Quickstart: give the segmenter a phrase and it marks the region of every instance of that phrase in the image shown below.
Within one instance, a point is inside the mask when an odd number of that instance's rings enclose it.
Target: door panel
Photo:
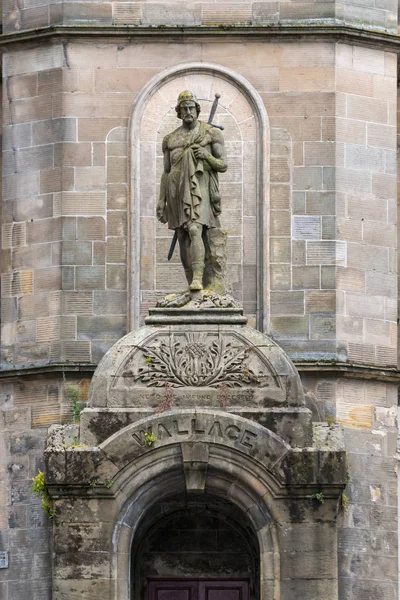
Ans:
[[[148,600],[198,600],[198,585],[196,581],[183,581],[185,580],[176,581],[170,580],[166,581],[154,580],[149,582],[148,589]]]
[[[199,600],[248,600],[248,592],[249,584],[245,581],[199,581]]]
[[[249,600],[249,582],[244,580],[150,580],[148,583],[148,600]]]

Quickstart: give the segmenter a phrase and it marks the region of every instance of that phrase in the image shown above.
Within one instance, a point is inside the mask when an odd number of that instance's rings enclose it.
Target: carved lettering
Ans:
[[[254,438],[257,438],[257,434],[254,433],[246,429],[245,429],[242,436],[240,440],[240,443],[244,446],[251,449],[253,448],[253,445]]]
[[[146,445],[145,433],[149,433],[151,432],[151,428],[147,431],[141,430],[140,429],[139,434],[134,433],[133,435],[132,433],[132,437],[137,444],[142,447]]]
[[[158,426],[158,438],[161,439],[166,436],[167,437],[172,437],[172,435],[167,428],[163,423],[159,423]]]
[[[229,439],[236,440],[238,439],[241,431],[241,429],[235,425],[228,425],[225,430],[225,434]]]
[[[210,429],[208,433],[209,436],[212,436],[217,437],[215,436],[223,437],[221,426],[219,421],[214,421],[214,422]]]
[[[142,429],[132,434],[132,438],[137,445],[144,448],[148,444],[145,436],[152,433],[155,427],[158,440],[166,440],[175,436],[189,436],[193,435],[197,436],[229,441],[239,443],[245,450],[253,450],[258,436],[255,432],[244,428],[232,422],[228,424],[223,419],[222,421],[214,419],[211,423],[206,421],[202,424],[203,420],[201,414],[190,420],[190,427],[187,418],[178,418],[172,419],[168,418],[153,425],[149,426],[147,430]]]
[[[174,430],[176,434],[181,435],[185,435],[189,434],[189,431],[186,429],[179,429],[179,424],[177,420],[173,420]]]
[[[201,434],[205,434],[205,430],[203,429],[199,429],[197,423],[197,419],[195,418],[191,420],[191,431],[192,433]]]

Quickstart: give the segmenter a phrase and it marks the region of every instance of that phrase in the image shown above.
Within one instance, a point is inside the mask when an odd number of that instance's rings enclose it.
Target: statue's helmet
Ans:
[[[196,104],[197,115],[199,115],[201,108],[196,95],[192,92],[188,90],[185,90],[179,94],[176,107],[175,108],[176,113],[177,111],[178,118],[180,115],[180,106],[183,102],[188,101],[192,101]]]

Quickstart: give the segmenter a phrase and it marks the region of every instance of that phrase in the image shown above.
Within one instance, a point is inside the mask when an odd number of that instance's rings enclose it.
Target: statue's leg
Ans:
[[[181,227],[177,229],[180,252],[180,258],[184,269],[185,275],[189,285],[192,283],[193,273],[191,265],[190,248],[190,239],[188,231]]]
[[[190,250],[191,264],[193,271],[193,280],[189,287],[193,291],[198,291],[203,289],[204,253],[205,255],[204,243],[202,237],[203,229],[203,225],[199,223],[191,223],[188,229],[190,238]]]
[[[219,228],[216,227],[207,229],[207,242],[209,257],[209,274],[207,278],[207,288],[220,294],[226,293],[227,255],[227,234]]]

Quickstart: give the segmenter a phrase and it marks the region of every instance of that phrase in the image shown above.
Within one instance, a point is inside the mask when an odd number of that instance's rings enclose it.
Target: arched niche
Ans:
[[[206,121],[216,92],[222,94],[215,122],[225,126],[224,136],[227,151],[228,171],[220,177],[223,207],[222,226],[228,233],[228,272],[236,296],[242,302],[250,323],[265,332],[268,309],[268,233],[267,218],[269,171],[269,128],[266,110],[256,90],[241,76],[227,68],[207,63],[186,63],[167,70],[153,78],[138,97],[133,107],[130,132],[131,154],[130,291],[130,329],[138,328],[149,307],[155,306],[156,299],[185,286],[177,250],[170,264],[166,259],[173,232],[157,222],[155,215],[162,165],[161,141],[164,135],[180,125],[174,110],[178,93],[184,89],[191,89],[197,93],[203,110],[200,118]]]

